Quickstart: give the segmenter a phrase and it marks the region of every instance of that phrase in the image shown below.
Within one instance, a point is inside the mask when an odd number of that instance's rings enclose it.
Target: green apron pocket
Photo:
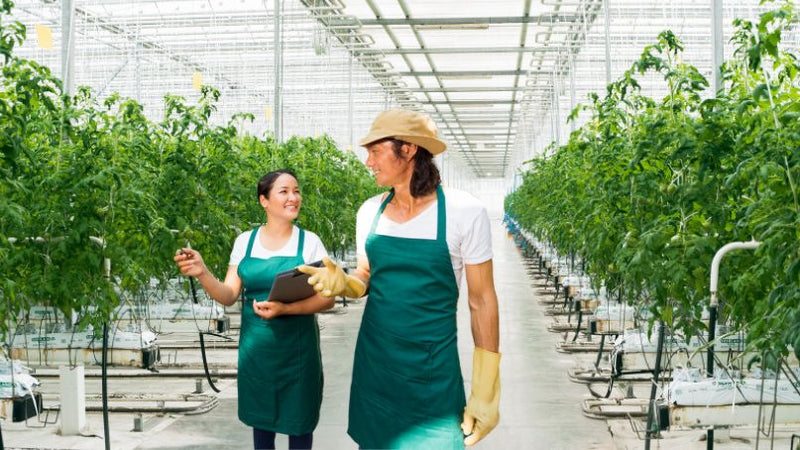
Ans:
[[[366,359],[378,369],[385,371],[397,377],[402,381],[408,381],[419,384],[426,384],[430,382],[433,364],[432,343],[414,341],[380,330],[373,326],[371,332],[362,334],[362,339],[369,342],[364,342],[363,348]]]

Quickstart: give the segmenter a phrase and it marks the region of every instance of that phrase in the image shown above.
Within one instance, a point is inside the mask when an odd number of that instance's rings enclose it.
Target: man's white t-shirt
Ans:
[[[292,234],[287,242],[281,249],[275,250],[270,250],[264,247],[260,241],[260,235],[264,232],[263,227],[259,227],[250,256],[256,258],[266,259],[275,256],[295,256],[297,253],[297,249],[299,237],[299,227],[293,226]],[[305,263],[317,261],[328,255],[326,250],[322,242],[318,236],[312,232],[305,230],[303,254],[303,259]],[[230,256],[229,265],[237,267],[245,256],[252,230],[248,230],[237,237],[234,243],[233,249]]]
[[[482,263],[492,259],[491,234],[490,222],[487,211],[477,198],[466,192],[454,189],[444,188],[446,215],[446,238],[455,277],[460,287],[463,266]],[[376,234],[403,238],[436,239],[438,212],[438,200],[435,201],[413,219],[401,224],[395,222],[381,215],[375,231]],[[381,205],[383,193],[367,200],[360,208],[357,215],[357,227],[356,242],[358,255],[366,255],[365,244],[375,216]],[[424,260],[418,263],[425,264]]]

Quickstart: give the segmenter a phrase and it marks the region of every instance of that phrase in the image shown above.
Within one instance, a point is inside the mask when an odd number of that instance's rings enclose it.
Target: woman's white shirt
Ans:
[[[446,236],[455,278],[460,287],[464,264],[472,265],[479,264],[492,259],[491,226],[487,211],[478,199],[467,192],[455,189],[444,188],[446,211]],[[438,200],[436,200],[412,220],[399,224],[381,215],[374,233],[381,235],[405,238],[427,239],[436,240],[438,212]],[[360,208],[357,215],[357,229],[356,242],[358,255],[366,255],[365,243],[373,222],[382,202],[383,193],[367,200]]]
[[[266,259],[276,256],[295,256],[297,253],[297,249],[299,237],[299,227],[293,226],[292,234],[287,242],[281,249],[275,250],[270,250],[264,247],[260,241],[260,235],[264,232],[263,227],[259,227],[250,256],[256,258]],[[304,262],[308,263],[320,260],[328,254],[321,240],[315,233],[305,230],[303,257]],[[237,267],[245,256],[252,230],[249,230],[240,234],[236,239],[230,256],[229,265]]]

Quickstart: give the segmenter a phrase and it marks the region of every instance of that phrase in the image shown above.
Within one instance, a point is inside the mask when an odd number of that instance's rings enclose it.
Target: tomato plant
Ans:
[[[266,220],[256,195],[256,183],[265,172],[287,167],[297,172],[305,200],[298,224],[318,234],[329,250],[340,253],[354,245],[356,208],[379,190],[363,164],[351,153],[341,151],[330,138],[293,137],[281,145],[269,136],[262,138],[240,134],[236,124],[253,116],[237,113],[226,125],[215,125],[212,120],[220,95],[218,90],[204,85],[196,105],[176,96],[165,96],[165,116],[158,122],[145,118],[141,104],[114,94],[100,102],[88,88],[79,88],[73,96],[63,93],[61,81],[44,66],[14,56],[12,49],[26,37],[22,24],[0,22],[0,52],[3,56],[0,80],[0,213],[0,309],[3,318],[12,318],[36,303],[58,307],[68,318],[73,310],[99,330],[125,294],[145,288],[153,279],[164,281],[178,274],[172,259],[175,250],[188,242],[202,253],[213,272],[223,274],[235,235]],[[1,0],[0,14],[10,13],[11,1]],[[7,332],[8,321],[1,321],[0,336]],[[111,262],[110,274],[106,273],[105,259]]]
[[[660,320],[691,335],[703,331],[702,310],[709,302],[709,270],[715,251],[727,242],[755,239],[763,243],[755,254],[738,253],[725,259],[720,281],[724,319],[747,328],[750,345],[787,352],[787,343],[800,351],[800,346],[800,277],[800,211],[797,192],[800,177],[800,68],[797,57],[781,47],[781,37],[794,21],[790,2],[763,14],[757,22],[735,20],[735,54],[722,68],[728,90],[711,99],[703,99],[709,84],[696,68],[681,62],[682,43],[669,31],[663,32],[656,43],[645,48],[640,58],[617,80],[609,85],[605,96],[592,95],[584,108],[592,119],[571,135],[568,143],[526,163],[522,185],[506,199],[506,209],[525,228],[554,245],[563,254],[579,254],[594,282],[614,289],[627,301],[650,310],[653,321]],[[662,75],[668,94],[659,100],[642,95],[636,77],[649,71]]]

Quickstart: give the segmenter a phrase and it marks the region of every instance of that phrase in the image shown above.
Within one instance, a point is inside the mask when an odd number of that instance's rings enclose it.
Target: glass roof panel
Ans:
[[[470,24],[462,28],[452,28],[446,29],[426,28],[419,31],[429,49],[466,47],[465,43],[472,43],[479,48],[486,48],[518,45],[521,34],[521,26],[516,24],[488,25],[474,25]]]
[[[476,54],[443,54],[431,55],[435,63],[438,70],[460,70],[464,71],[477,70],[514,70],[517,65],[518,54],[508,53],[499,53],[486,55]]]
[[[346,2],[348,14],[353,14],[360,18],[365,17],[375,17],[370,4],[379,11],[381,17],[405,17],[400,4],[397,0],[351,0]]]
[[[453,17],[456,12],[461,17],[507,16],[517,16],[522,14],[523,3],[516,0],[494,0],[490,2],[470,1],[463,1],[458,3],[458,7],[454,9],[452,0],[406,0],[405,2],[413,12],[413,17]]]
[[[565,141],[572,126],[565,122],[571,108],[592,92],[603,92],[608,79],[619,76],[664,29],[672,29],[685,43],[684,61],[696,65],[705,76],[711,77],[711,4],[692,0],[615,0],[608,2],[608,18],[601,0],[494,0],[490,2],[441,0],[282,0],[282,42],[281,91],[284,97],[285,132],[314,134],[327,130],[344,148],[366,131],[375,113],[386,107],[399,106],[428,110],[441,129],[454,133],[454,148],[469,152],[447,156],[448,173],[456,173],[451,163],[476,176],[485,176],[489,163],[494,174],[513,173],[518,164],[540,151],[553,140]],[[101,98],[115,91],[141,101],[150,116],[160,117],[164,93],[183,95],[192,102],[198,95],[191,82],[196,73],[222,91],[219,118],[236,111],[251,111],[257,118],[250,132],[274,132],[275,124],[266,111],[274,104],[276,88],[274,0],[75,0],[75,84],[91,86]],[[34,58],[61,74],[61,3],[50,0],[17,0],[13,16],[29,26],[28,40],[19,48],[19,55]],[[725,54],[732,53],[733,17],[755,18],[765,8],[757,0],[724,0],[723,7]],[[53,50],[38,49],[33,24],[44,23],[53,29]],[[656,97],[665,95],[664,83],[656,77],[640,77],[644,92]],[[483,136],[504,128],[508,139],[496,142]],[[784,35],[785,44],[800,47],[797,31]]]

